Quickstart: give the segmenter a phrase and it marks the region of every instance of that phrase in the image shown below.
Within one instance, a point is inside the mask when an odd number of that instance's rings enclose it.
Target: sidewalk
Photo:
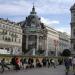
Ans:
[[[63,65],[59,65],[61,66],[57,66],[55,69],[54,67],[46,68],[48,67],[44,68],[37,68],[26,70],[14,71],[6,71],[2,74],[0,74],[1,75],[65,75],[65,69]],[[69,72],[69,75],[73,75],[73,73],[71,72]]]

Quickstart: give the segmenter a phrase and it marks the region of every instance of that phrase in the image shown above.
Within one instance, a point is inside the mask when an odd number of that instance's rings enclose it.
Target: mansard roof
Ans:
[[[26,17],[26,20],[22,21],[21,24],[21,25],[23,28],[27,26],[31,26],[32,23],[33,25],[34,23],[35,27],[45,28],[44,24],[42,23],[41,23],[40,19],[35,11],[35,7],[33,5],[32,11],[31,11],[29,16]]]
[[[75,3],[71,6],[70,10],[75,10]]]

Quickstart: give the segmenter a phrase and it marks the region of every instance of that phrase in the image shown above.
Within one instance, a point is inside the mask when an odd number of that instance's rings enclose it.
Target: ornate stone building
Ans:
[[[23,21],[18,23],[12,22],[7,19],[8,20],[5,20],[1,18],[0,19],[0,49],[4,49],[3,50],[5,49],[13,54],[22,54],[22,52],[27,54],[28,56],[28,54],[35,55],[35,54],[37,55],[38,53],[43,55],[47,55],[45,56],[50,55],[48,56],[54,55],[52,56],[57,55],[55,56],[60,55],[58,54],[64,50],[62,49],[68,48],[69,50],[70,46],[70,38],[67,37],[69,36],[65,34],[54,29],[43,24],[37,14],[35,10],[35,7],[33,6],[32,10],[28,16],[27,15],[26,20]],[[74,22],[72,19],[72,23],[71,23],[73,27]],[[71,13],[75,12],[71,9],[73,12]]]
[[[25,54],[28,50],[30,54],[31,53],[32,53],[34,49],[35,54],[40,50],[41,52],[41,49],[44,53],[42,54],[47,55],[56,55],[56,57],[59,53],[63,51],[64,48],[65,49],[66,48],[70,49],[69,48],[70,43],[70,42],[65,40],[66,39],[67,39],[67,37],[63,38],[65,36],[68,36],[66,35],[61,32],[61,33],[63,36],[59,35],[59,32],[58,31],[43,24],[40,20],[40,19],[35,11],[35,7],[33,5],[32,11],[31,11],[29,16],[25,18],[27,19],[26,20],[19,23],[20,24],[21,24],[23,34],[22,39],[22,50]],[[60,52],[60,46],[59,48],[60,44],[60,39],[61,41],[60,37],[62,37],[64,40],[64,41],[63,45],[62,46],[63,48]],[[69,44],[66,44],[67,47],[64,47],[65,43],[69,43]],[[69,38],[68,40],[70,40]],[[62,40],[61,42],[63,42]]]
[[[7,19],[5,20],[6,19],[0,18],[0,53],[1,51],[4,52],[6,49],[9,53],[12,53],[12,54],[18,54],[21,53],[22,51],[21,51],[22,49],[21,49],[22,48],[22,29],[21,29],[21,26],[17,24],[15,22],[12,22]],[[3,50],[3,51],[2,50]]]
[[[24,34],[22,38],[22,50],[25,54],[26,50],[31,50],[35,49],[36,51],[39,50],[46,50],[46,44],[47,36],[46,38],[47,34],[46,35],[47,31],[45,28],[43,23],[41,23],[39,16],[38,18],[36,11],[35,13],[35,8],[33,5],[32,11],[31,11],[29,16],[25,18],[27,19],[26,20],[22,22],[21,21],[22,29],[22,30]]]
[[[72,54],[75,54],[75,4],[73,6],[72,5],[70,9],[71,13],[71,44]]]

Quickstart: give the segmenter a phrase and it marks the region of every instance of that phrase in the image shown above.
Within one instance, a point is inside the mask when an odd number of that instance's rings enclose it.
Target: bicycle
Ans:
[[[4,69],[1,63],[0,64],[0,73],[3,73],[4,71]]]
[[[10,69],[10,67],[9,67],[5,64],[1,64],[0,62],[0,73],[3,73],[5,70],[5,68],[8,68],[9,71]]]

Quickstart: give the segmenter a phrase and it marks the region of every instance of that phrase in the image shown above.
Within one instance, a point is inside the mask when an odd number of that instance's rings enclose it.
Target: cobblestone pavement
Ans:
[[[37,68],[25,70],[16,71],[12,70],[14,71],[6,71],[3,73],[1,74],[0,72],[0,75],[65,75],[65,69],[63,65],[59,65],[61,66],[56,66],[56,68],[51,67],[49,68],[45,67],[47,68]],[[69,75],[73,75],[72,71],[71,73],[70,71]]]

